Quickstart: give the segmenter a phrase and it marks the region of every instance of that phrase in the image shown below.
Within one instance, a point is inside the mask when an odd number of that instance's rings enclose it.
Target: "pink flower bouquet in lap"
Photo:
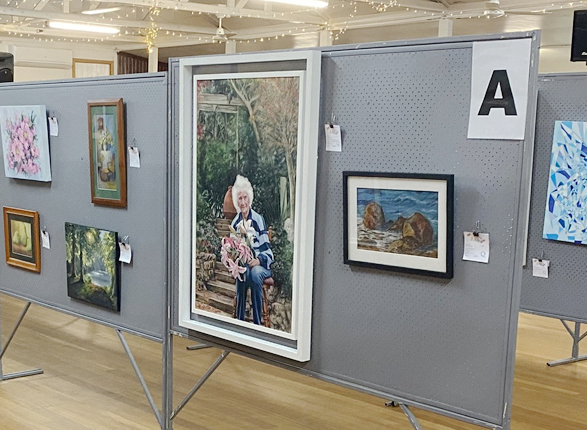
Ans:
[[[225,237],[222,239],[221,252],[221,261],[225,266],[233,277],[234,279],[245,280],[240,276],[246,272],[246,264],[254,258],[251,249],[241,237]]]

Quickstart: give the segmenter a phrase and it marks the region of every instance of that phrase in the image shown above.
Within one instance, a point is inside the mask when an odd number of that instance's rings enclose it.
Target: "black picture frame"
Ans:
[[[454,174],[432,174],[344,171],[343,176],[343,241],[344,263],[349,265],[451,279],[454,274]],[[358,215],[363,210],[363,217]]]

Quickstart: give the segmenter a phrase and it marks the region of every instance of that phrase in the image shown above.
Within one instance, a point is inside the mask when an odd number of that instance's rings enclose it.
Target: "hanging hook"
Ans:
[[[480,226],[480,222],[481,221],[477,220],[475,226],[475,228],[473,234],[476,238],[477,237],[479,236]]]
[[[543,250],[541,253],[541,257],[539,258],[539,262],[542,262],[544,258],[544,254],[545,254]]]
[[[331,120],[329,124],[331,129],[332,128],[333,128],[336,121],[336,117],[333,112],[332,114],[331,112]]]

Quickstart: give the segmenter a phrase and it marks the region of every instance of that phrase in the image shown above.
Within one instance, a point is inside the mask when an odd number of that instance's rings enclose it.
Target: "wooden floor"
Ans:
[[[0,382],[0,430],[77,430],[92,429],[157,430],[158,426],[116,333],[112,329],[33,305],[3,359],[4,374],[42,366],[45,374]],[[413,429],[399,408],[385,408],[382,399],[346,389],[232,354],[174,420],[174,430],[220,429],[225,430],[279,429],[304,430],[364,430]],[[522,314],[520,318],[513,407],[513,430],[587,430],[587,362],[550,368],[545,364],[548,360],[569,357],[571,349],[571,339],[558,320]],[[192,343],[175,337],[175,369],[174,404],[178,403],[220,354],[218,350],[187,351],[185,347]],[[158,405],[161,391],[161,345],[128,334],[127,340]],[[416,409],[412,409],[425,430],[464,430],[481,428]],[[24,305],[21,301],[1,295],[1,310],[4,340]]]

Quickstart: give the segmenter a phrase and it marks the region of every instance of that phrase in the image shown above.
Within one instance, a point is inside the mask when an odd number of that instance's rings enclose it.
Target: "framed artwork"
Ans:
[[[549,174],[543,230],[543,238],[579,244],[587,244],[587,214],[584,210],[587,206],[587,122],[567,121],[556,121],[554,126],[553,141]]]
[[[343,172],[344,228],[344,264],[353,265],[446,278],[453,278],[453,207],[454,175],[359,172]]]
[[[8,265],[17,267],[38,273],[41,271],[40,246],[39,212],[8,207],[3,207],[6,261]]]
[[[301,361],[309,360],[311,317],[311,303],[316,172],[318,99],[309,97],[319,84],[319,57],[311,53],[292,53],[292,59],[306,59],[314,65],[309,70],[300,70],[194,75],[186,85],[190,96],[180,117],[190,125],[189,138],[181,140],[180,194],[190,200],[180,199],[180,294],[181,298],[180,325],[204,333]],[[247,57],[272,62],[277,60],[264,54],[255,54]],[[240,55],[237,62],[249,61]]]
[[[80,300],[115,311],[120,311],[120,286],[118,252],[118,238],[116,232],[65,222],[67,284],[68,297]]]
[[[29,106],[0,106],[0,131],[2,143],[5,177],[45,182],[51,182],[50,157],[46,109],[44,105],[33,105]]]
[[[125,131],[123,98],[116,99],[93,101],[88,102],[88,122],[92,203],[97,205],[126,208],[127,204],[127,196],[125,146]]]

